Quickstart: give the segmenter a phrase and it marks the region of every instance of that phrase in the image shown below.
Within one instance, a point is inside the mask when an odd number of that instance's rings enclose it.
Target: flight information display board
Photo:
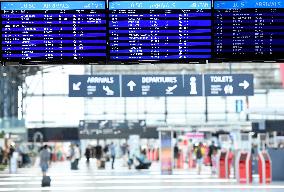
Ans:
[[[105,1],[69,1],[53,2],[49,2],[1,2],[2,32],[2,59],[5,61],[20,61],[24,62],[29,61],[72,62],[106,61],[106,26]]]
[[[214,57],[226,60],[241,60],[245,61],[258,60],[267,60],[265,61],[284,59],[283,53],[284,47],[284,0],[220,0],[214,0]]]
[[[212,28],[211,15],[212,17],[211,1],[201,1],[197,0],[193,1],[189,0],[185,1],[119,1],[109,0],[109,33],[110,55],[110,60],[128,61],[163,60],[163,61],[170,60],[176,62],[186,60],[205,60],[211,58],[212,42],[211,34]]]

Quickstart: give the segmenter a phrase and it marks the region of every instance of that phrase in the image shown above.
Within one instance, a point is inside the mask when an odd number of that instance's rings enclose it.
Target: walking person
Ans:
[[[177,168],[178,161],[179,149],[177,143],[176,143],[174,147],[174,168]]]
[[[87,160],[86,162],[89,163],[89,160],[91,156],[91,151],[89,146],[88,146],[85,151],[85,156]]]
[[[42,172],[43,177],[46,176],[47,171],[49,166],[50,161],[50,157],[51,155],[48,149],[48,147],[49,146],[45,145],[44,146],[40,152],[40,165]]]
[[[202,174],[201,173],[202,166],[203,162],[204,151],[202,147],[202,144],[201,141],[196,149],[195,154],[196,154],[196,158],[198,171],[198,175]]]
[[[188,168],[192,168],[193,166],[193,162],[194,158],[192,157],[194,157],[193,150],[194,146],[193,148],[192,140],[190,139],[188,144],[187,153],[188,159],[187,157],[188,161]]]
[[[72,144],[70,145],[69,154],[69,158],[71,166],[71,170],[76,170],[76,164],[75,159],[76,161],[75,156],[75,148],[74,144]]]
[[[80,148],[79,150],[79,146],[77,143],[74,147],[74,151],[75,165],[75,169],[78,170],[78,164],[81,157]]]
[[[213,161],[212,157],[215,150],[217,150],[217,146],[216,148],[215,143],[213,140],[211,144],[209,147],[208,157],[210,161],[211,173],[213,176],[215,171],[213,165]]]
[[[49,187],[51,182],[51,181],[50,177],[46,175],[47,171],[49,167],[49,165],[51,161],[51,152],[49,150],[47,145],[44,145],[40,152],[40,166],[42,170],[42,176],[43,174],[42,182],[41,186],[44,187]]]
[[[9,149],[8,157],[9,159],[9,169],[10,173],[16,173],[18,167],[18,163],[17,161],[18,157],[18,153],[16,151],[14,146],[12,144]]]
[[[127,166],[127,155],[128,157],[127,150],[127,145],[125,142],[121,147],[122,154],[123,160],[123,166]]]
[[[101,166],[101,159],[103,154],[102,147],[102,146],[98,144],[95,148],[95,155],[97,167],[98,168],[102,167]]]
[[[115,156],[116,156],[115,146],[113,142],[112,142],[110,146],[110,150],[112,162],[112,169],[114,169]]]
[[[211,156],[211,162],[212,164],[211,169],[211,173],[212,175],[216,175],[217,173],[217,163],[218,159],[217,161],[218,156],[217,152],[218,154],[217,147],[215,150],[214,148]]]
[[[4,156],[4,151],[0,145],[0,164],[4,163],[3,162]]]

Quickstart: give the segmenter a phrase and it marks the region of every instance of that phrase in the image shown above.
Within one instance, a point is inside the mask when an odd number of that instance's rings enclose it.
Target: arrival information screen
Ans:
[[[231,60],[231,59],[250,60],[266,60],[283,59],[284,41],[284,0],[268,0],[264,1],[258,0],[240,0],[218,1],[214,1],[214,39],[215,48],[214,52],[216,53],[215,57]]]

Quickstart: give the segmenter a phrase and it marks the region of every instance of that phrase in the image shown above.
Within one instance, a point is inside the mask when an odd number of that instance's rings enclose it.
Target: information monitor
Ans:
[[[1,2],[2,32],[2,61],[28,62],[37,61],[45,61],[49,63],[57,62],[61,63],[70,62],[74,63],[79,62],[93,62],[106,60],[106,26],[105,1],[60,1],[54,2],[50,1],[46,2]]]
[[[214,57],[223,60],[232,61],[236,60],[249,61],[272,61],[284,59],[283,51],[284,49],[284,0],[214,0]]]
[[[110,60],[123,61],[166,61],[177,62],[187,60],[205,60],[211,58],[212,38],[211,39],[212,25],[211,15],[212,17],[211,1],[150,1],[121,1],[109,0],[109,32],[110,54]]]

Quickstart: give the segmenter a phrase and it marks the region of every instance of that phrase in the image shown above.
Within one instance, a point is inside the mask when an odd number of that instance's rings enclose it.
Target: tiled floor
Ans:
[[[238,185],[234,179],[228,180],[219,179],[210,175],[210,170],[204,167],[202,175],[197,175],[195,170],[176,170],[173,175],[161,175],[160,172],[158,163],[154,164],[150,170],[136,171],[138,170],[129,170],[125,167],[121,167],[121,160],[116,163],[116,169],[112,170],[110,169],[110,165],[107,163],[105,170],[97,170],[95,161],[91,161],[88,167],[83,159],[81,161],[79,167],[81,169],[71,172],[69,162],[62,162],[54,163],[49,170],[48,175],[50,175],[52,180],[51,187],[41,188],[41,173],[39,167],[18,169],[17,174],[9,174],[7,171],[0,174],[0,191],[83,191],[133,191],[137,192],[154,191],[158,191],[169,192],[173,191],[182,192],[209,192],[221,192],[225,191],[234,192],[284,192],[284,183],[274,183],[270,185],[261,185],[257,184],[247,185]]]

